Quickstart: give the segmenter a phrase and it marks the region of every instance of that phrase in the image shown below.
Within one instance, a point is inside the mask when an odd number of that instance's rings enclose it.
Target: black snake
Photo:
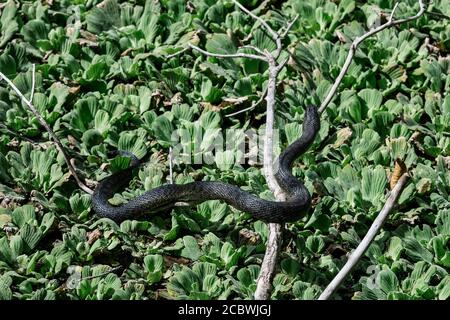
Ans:
[[[209,200],[220,199],[239,210],[252,214],[254,218],[268,222],[280,223],[296,221],[306,214],[311,204],[311,197],[305,186],[292,175],[292,162],[307,150],[313,141],[320,127],[320,119],[316,107],[308,105],[303,124],[303,132],[300,138],[294,142],[279,156],[277,170],[275,177],[280,187],[286,193],[286,201],[280,202],[264,200],[242,190],[237,186],[217,181],[198,181],[181,185],[173,184],[163,185],[153,189],[119,206],[112,206],[108,200],[119,190],[125,187],[132,178],[132,171],[141,163],[136,157],[131,155],[132,160],[129,168],[115,173],[101,181],[94,190],[92,201],[93,209],[98,215],[109,218],[117,222],[134,218],[145,213],[159,211],[163,209],[173,207],[176,202],[198,203]]]

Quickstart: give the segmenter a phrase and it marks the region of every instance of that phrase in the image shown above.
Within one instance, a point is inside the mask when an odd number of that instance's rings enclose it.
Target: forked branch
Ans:
[[[419,0],[419,6],[420,8],[416,15],[402,19],[395,20],[394,16],[398,3],[395,5],[387,22],[377,27],[370,30],[364,34],[354,39],[351,45],[347,56],[343,66],[339,74],[334,83],[330,89],[326,97],[322,103],[318,111],[321,113],[325,110],[335,95],[339,86],[343,79],[346,74],[355,54],[358,47],[363,41],[372,36],[387,28],[408,22],[417,19],[422,16],[427,8],[423,1],[424,0]]]

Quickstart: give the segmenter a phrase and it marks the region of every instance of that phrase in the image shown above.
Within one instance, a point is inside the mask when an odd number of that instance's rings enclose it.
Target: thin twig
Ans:
[[[190,49],[189,47],[187,47],[183,48],[183,49],[176,52],[172,54],[167,55],[165,58],[170,59],[176,56],[180,55]]]
[[[35,64],[32,64],[32,83],[30,97],[29,101],[32,103],[34,95],[35,87]]]
[[[393,19],[393,15],[396,7],[392,11],[391,17],[386,23],[379,26],[358,37],[356,37],[350,46],[349,52],[342,68],[332,87],[330,89],[326,97],[322,103],[318,111],[321,113],[325,110],[333,98],[336,92],[338,87],[346,74],[355,54],[357,48],[363,41],[381,31],[389,27],[397,25],[417,19],[423,15],[426,9],[426,6],[423,2],[423,0],[419,0],[420,9],[416,15],[407,18],[396,20]]]
[[[280,36],[282,39],[285,38],[299,17],[298,13],[291,22],[286,26],[286,30],[281,34],[280,35]]]
[[[265,53],[260,49],[252,45],[244,45],[238,48],[243,49],[250,49],[255,51],[261,55],[265,55]]]
[[[269,25],[269,24],[260,17],[259,17],[252,12],[246,8],[236,0],[232,1],[244,12],[260,23],[267,31],[275,42],[277,47],[277,48],[273,56],[275,60],[278,58],[281,52],[282,48],[281,38],[279,33],[274,31]]]
[[[251,54],[244,53],[226,54],[222,54],[212,53],[204,50],[188,42],[188,46],[195,50],[207,56],[209,56],[219,58],[241,58],[256,59],[267,62],[267,59],[263,56],[262,56]]]
[[[279,63],[277,67],[278,71],[281,71],[287,63],[289,61],[290,55],[289,56],[289,57],[284,59],[283,61]]]
[[[405,185],[408,179],[408,174],[406,173],[401,176],[391,193],[381,211],[374,221],[364,238],[355,250],[351,254],[347,262],[323,292],[320,296],[318,300],[328,300],[339,287],[347,276],[358,262],[370,245],[386,220],[389,214],[393,208]]]
[[[425,12],[425,14],[438,17],[441,18],[450,20],[450,16],[448,16],[442,13],[433,11],[429,11]]]
[[[4,124],[0,124],[0,128],[2,128],[6,131],[11,134],[27,141],[34,145],[35,145],[39,144],[37,143],[33,140],[29,138],[18,132],[16,132],[12,130],[5,125]]]
[[[170,184],[172,184],[174,183],[173,176],[173,150],[171,146],[169,149],[169,180]]]
[[[253,102],[251,106],[241,110],[237,111],[236,112],[225,115],[225,117],[231,117],[245,112],[253,109],[256,107],[264,100],[267,93],[267,87],[266,87],[261,95],[261,97],[257,100],[259,101]]]
[[[233,0],[234,3],[244,12],[260,23],[270,34],[274,40],[278,38],[279,38],[279,34],[272,29],[267,23],[267,22],[246,8],[236,0]]]
[[[399,2],[396,2],[388,20],[389,23],[393,23],[391,22],[393,21],[395,12],[399,4]]]
[[[90,195],[94,192],[82,182],[78,176],[75,169],[72,165],[69,158],[66,153],[62,144],[45,120],[39,113],[33,105],[20,91],[9,78],[8,78],[0,71],[0,80],[4,79],[7,83],[15,92],[25,103],[33,114],[34,114],[42,126],[45,128],[56,145],[57,149],[62,153],[70,172],[75,179],[79,187],[84,191]]]

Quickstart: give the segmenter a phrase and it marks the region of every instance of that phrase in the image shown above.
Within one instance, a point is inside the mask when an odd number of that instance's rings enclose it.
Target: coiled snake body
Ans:
[[[305,186],[292,175],[292,163],[311,145],[320,127],[320,119],[316,107],[308,105],[303,124],[303,132],[301,137],[293,143],[279,156],[277,170],[275,177],[280,187],[286,194],[286,201],[282,202],[270,201],[259,198],[233,185],[217,181],[199,181],[181,185],[173,184],[164,185],[151,190],[119,206],[113,206],[108,201],[116,192],[127,185],[131,179],[133,169],[140,165],[140,161],[133,156],[131,166],[104,179],[98,184],[94,191],[92,201],[93,209],[98,215],[109,218],[118,222],[136,217],[145,213],[172,207],[177,202],[192,202],[197,203],[209,200],[220,199],[239,210],[250,213],[254,218],[268,222],[279,223],[296,221],[306,214],[311,204],[311,197]]]

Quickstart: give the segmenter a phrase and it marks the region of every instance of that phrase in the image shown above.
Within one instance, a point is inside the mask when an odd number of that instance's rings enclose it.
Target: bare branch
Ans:
[[[407,18],[396,20],[393,19],[393,15],[395,12],[396,6],[391,14],[391,18],[385,23],[375,28],[370,30],[366,33],[354,39],[354,40],[350,46],[349,52],[342,68],[340,72],[333,85],[329,91],[325,99],[322,103],[318,111],[321,113],[324,111],[333,98],[336,92],[338,87],[346,74],[355,54],[357,48],[363,41],[381,31],[389,27],[397,25],[414,20],[422,16],[425,12],[426,6],[423,2],[423,0],[419,0],[420,9],[416,15]]]
[[[170,59],[176,56],[180,55],[190,49],[191,48],[188,47],[184,48],[172,54],[166,56],[167,59]]]
[[[446,19],[450,20],[450,16],[444,14],[440,12],[431,11],[427,11],[426,13],[425,11],[425,14],[433,16],[444,19]]]
[[[276,63],[273,58],[269,63],[269,77],[267,89],[266,102],[267,103],[266,110],[266,119],[264,141],[264,150],[263,154],[264,160],[263,169],[264,167],[264,172],[269,188],[274,194],[277,199],[282,193],[280,187],[279,187],[274,175],[273,164],[273,140],[274,118],[275,103],[276,85],[276,78],[278,74]]]
[[[278,39],[279,37],[278,33],[273,30],[264,20],[256,15],[252,12],[246,8],[236,0],[233,0],[234,3],[244,12],[250,16],[254,19],[258,21],[269,33],[274,40]]]
[[[277,59],[282,49],[281,38],[278,32],[276,32],[269,26],[267,22],[262,19],[246,8],[236,0],[232,1],[244,12],[260,23],[266,30],[272,38],[276,43],[277,48],[274,55],[272,56],[276,59]]]
[[[399,2],[396,2],[392,11],[388,20],[389,23],[392,23],[394,15],[395,15],[395,12],[399,4]]]
[[[286,198],[275,178],[273,167],[273,139],[274,117],[276,86],[276,81],[279,71],[274,56],[268,55],[269,61],[269,76],[266,99],[267,104],[266,109],[266,123],[264,141],[264,174],[269,188],[273,193],[277,200],[284,201]],[[276,265],[282,242],[282,224],[269,223],[269,235],[265,254],[258,279],[254,297],[257,300],[267,300],[270,296],[272,286],[272,282],[275,272]]]
[[[75,169],[71,163],[69,158],[64,149],[62,144],[53,131],[29,100],[25,97],[9,78],[8,78],[0,71],[0,80],[4,79],[7,83],[15,92],[25,103],[41,124],[46,130],[56,145],[57,149],[62,153],[70,172],[75,179],[79,187],[88,194],[92,194],[94,192],[90,188],[86,186],[78,176]]]
[[[361,258],[376,236],[393,208],[405,185],[408,179],[408,174],[406,173],[401,176],[394,188],[391,192],[384,206],[374,221],[369,230],[359,245],[352,253],[344,266],[318,298],[318,300],[328,300],[334,293]]]
[[[18,132],[16,132],[12,130],[5,125],[4,124],[0,124],[0,128],[1,128],[11,134],[15,136],[20,137],[20,139],[26,140],[27,141],[34,145],[38,144],[37,143],[31,139],[25,136]]]
[[[254,109],[256,107],[264,100],[267,93],[267,87],[266,87],[263,92],[261,96],[257,102],[253,102],[251,106],[241,110],[235,112],[230,114],[225,115],[225,117],[231,117],[241,113],[243,113],[250,110]]]
[[[265,55],[265,53],[263,51],[256,47],[251,45],[246,45],[239,47],[242,49],[250,49],[255,51],[261,55]]]
[[[172,184],[174,183],[173,176],[173,150],[171,146],[169,149],[169,180],[170,184]]]
[[[29,101],[32,103],[34,95],[35,87],[35,64],[32,64],[32,79],[31,90],[30,97]]]
[[[299,17],[298,13],[294,18],[286,27],[285,32],[284,30],[282,34],[280,34],[280,36],[282,39],[285,38]]]
[[[254,296],[256,300],[267,300],[270,296],[271,289],[272,285],[271,284],[276,270],[276,264],[281,247],[282,243],[282,225],[273,223],[268,224],[269,231],[265,255],[261,266],[261,270],[257,282],[257,287]]]
[[[244,53],[226,54],[222,54],[212,53],[204,50],[190,43],[189,42],[188,46],[197,51],[207,56],[209,56],[219,58],[241,58],[256,59],[267,62],[267,61],[266,57],[257,55]]]
[[[285,59],[280,63],[278,64],[277,69],[278,72],[282,70],[287,63],[288,62],[290,57],[291,57],[291,54],[289,54],[289,57]]]

